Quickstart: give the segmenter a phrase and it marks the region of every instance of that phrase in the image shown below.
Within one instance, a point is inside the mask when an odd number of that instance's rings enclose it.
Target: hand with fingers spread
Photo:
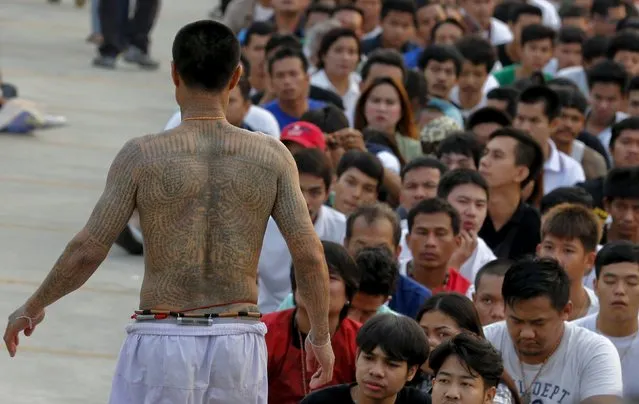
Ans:
[[[44,310],[33,312],[28,312],[24,306],[23,306],[9,316],[7,327],[4,336],[4,341],[11,357],[15,356],[19,342],[19,334],[24,331],[24,336],[31,336],[39,323],[43,321],[45,314]]]
[[[311,334],[310,332],[305,341],[306,365],[305,363],[307,369],[314,369],[317,365],[317,370],[313,375],[310,380],[309,386],[311,391],[327,384],[332,380],[335,358],[331,343],[330,336],[326,338],[326,342],[320,345],[316,345],[311,339]]]
[[[477,237],[477,233],[472,230],[463,230],[463,228],[460,232],[460,236],[461,240],[459,247],[455,251],[451,257],[449,261],[448,266],[453,268],[458,269],[471,257],[475,250],[477,246],[478,242]]]

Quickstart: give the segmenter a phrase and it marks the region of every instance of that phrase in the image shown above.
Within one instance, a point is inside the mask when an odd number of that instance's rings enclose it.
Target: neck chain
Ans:
[[[407,274],[411,279],[415,279],[414,272],[414,264],[412,260],[407,263],[407,267],[406,270]],[[449,280],[449,272],[447,269],[446,272],[444,279],[441,286],[445,288],[448,284]]]
[[[522,375],[522,382],[524,390],[521,395],[522,401],[525,404],[530,404],[531,400],[532,391],[531,390],[534,384],[537,380],[541,374],[545,366],[549,360],[558,348],[563,338],[563,331],[561,337],[558,342],[553,348],[549,355],[543,361],[540,368],[535,375],[531,382],[529,386],[526,386],[526,378],[525,374],[522,360],[518,357],[520,368]]]
[[[301,332],[298,327],[297,331],[298,335],[300,344],[300,349],[302,381],[303,394],[305,396],[309,394],[309,388],[307,384],[306,375],[306,367],[305,356],[306,356],[304,348],[304,343]]]
[[[206,116],[203,116],[199,117],[193,117],[183,118],[182,121],[187,121],[206,120],[221,120],[227,118],[224,116],[210,116],[212,117]]]

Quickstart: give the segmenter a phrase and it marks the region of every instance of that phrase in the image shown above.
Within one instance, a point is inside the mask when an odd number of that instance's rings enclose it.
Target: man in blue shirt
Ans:
[[[384,247],[389,249],[397,259],[401,251],[400,242],[402,233],[399,220],[395,212],[385,204],[378,203],[373,205],[362,206],[352,213],[347,220],[346,232],[344,245],[352,256],[356,256],[361,249],[368,247]],[[409,278],[398,274],[395,291],[387,305],[395,312],[414,318],[424,301],[431,296],[430,290]]]
[[[300,51],[294,49],[282,48],[275,53],[268,61],[268,72],[270,77],[272,89],[276,96],[276,99],[262,106],[274,115],[282,129],[291,123],[297,122],[306,111],[321,108],[326,104],[309,98],[310,79],[308,73],[308,61]]]

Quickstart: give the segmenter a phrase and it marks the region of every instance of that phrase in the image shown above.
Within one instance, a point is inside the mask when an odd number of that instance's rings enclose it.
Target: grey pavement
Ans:
[[[70,238],[83,226],[103,188],[109,164],[121,146],[130,138],[159,131],[176,108],[169,74],[171,44],[176,31],[186,23],[205,17],[215,1],[209,0],[164,0],[158,22],[153,32],[152,55],[162,62],[159,71],[147,72],[123,63],[117,71],[102,71],[89,66],[96,50],[84,41],[89,32],[89,8],[76,9],[72,0],[62,0],[61,5],[50,5],[44,0],[2,0],[0,16],[0,71],[4,81],[17,85],[22,97],[35,101],[48,113],[67,116],[67,127],[39,132],[31,136],[0,135],[0,320],[3,334],[6,317],[26,300],[44,278]],[[124,327],[136,305],[143,269],[143,259],[129,256],[116,246],[112,249],[108,258],[84,287],[50,307],[45,320],[30,338],[22,337],[17,356],[10,359],[3,346],[0,350],[0,403],[7,404],[81,404],[103,403],[107,401],[118,351],[125,336]]]

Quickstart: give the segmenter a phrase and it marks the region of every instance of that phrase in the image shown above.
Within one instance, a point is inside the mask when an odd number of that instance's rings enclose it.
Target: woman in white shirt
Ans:
[[[354,31],[346,28],[334,28],[323,36],[317,55],[318,59],[317,67],[319,70],[311,76],[312,85],[334,92],[342,98],[346,116],[351,118],[360,93],[359,85],[360,77],[355,71],[360,60],[360,42]]]

